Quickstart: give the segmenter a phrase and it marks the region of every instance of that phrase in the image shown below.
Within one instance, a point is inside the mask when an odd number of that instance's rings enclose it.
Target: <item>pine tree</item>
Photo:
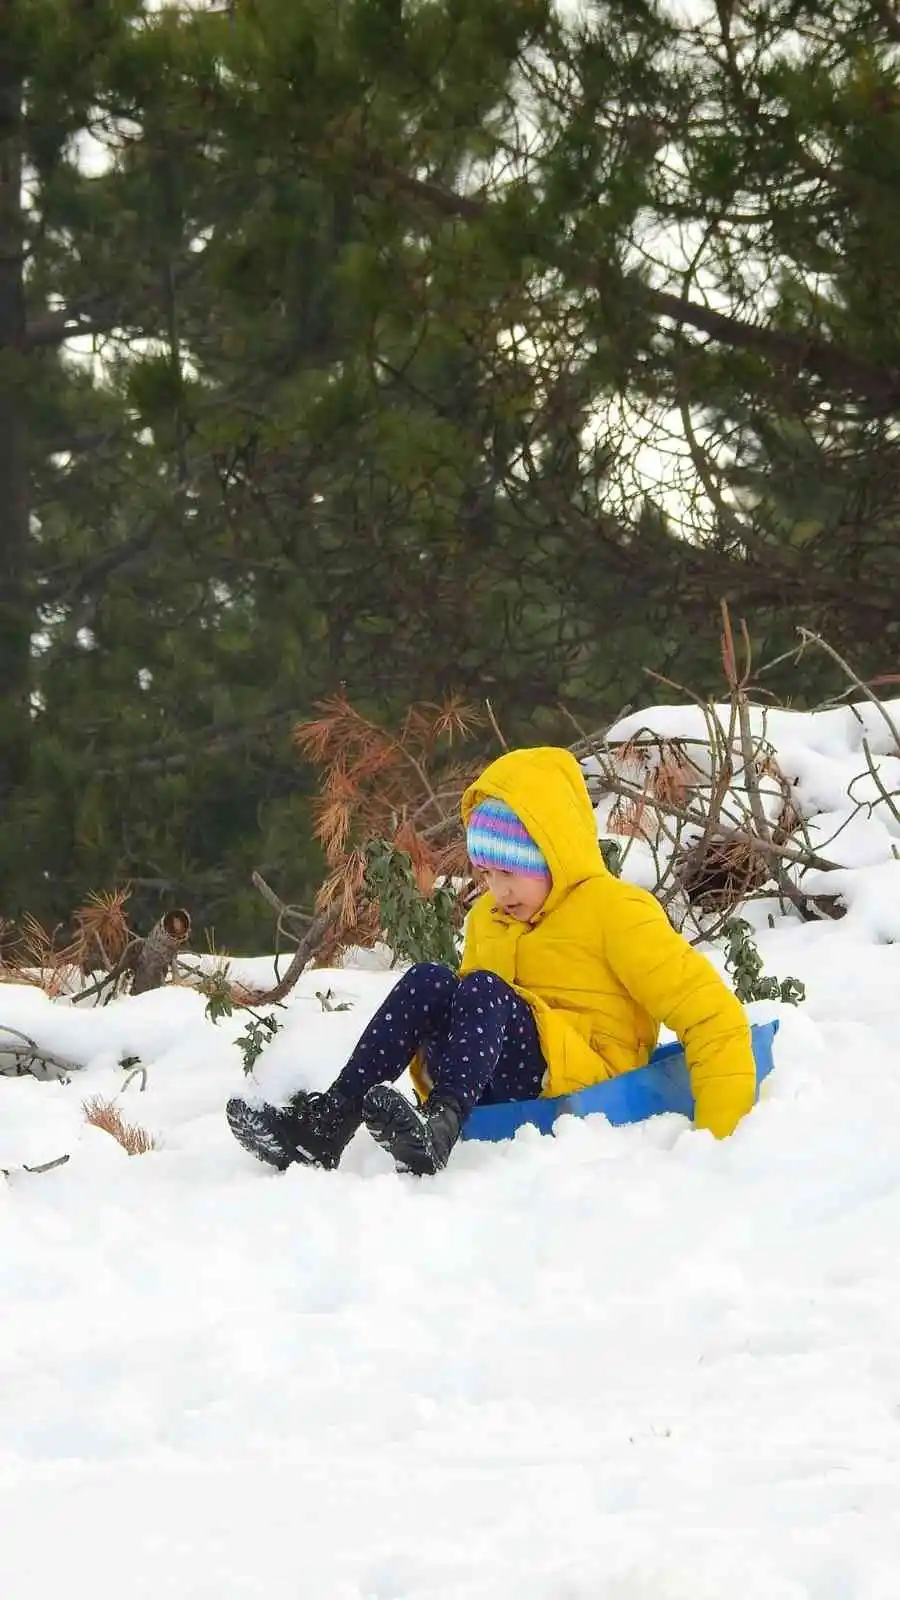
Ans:
[[[249,870],[286,875],[292,899],[310,898],[321,864],[309,835],[311,777],[287,737],[316,700],[345,688],[354,703],[398,720],[413,701],[489,697],[509,740],[569,737],[569,717],[594,722],[648,691],[645,665],[714,691],[718,599],[747,616],[762,652],[791,644],[795,621],[825,627],[867,668],[893,664],[897,451],[896,111],[890,17],[882,5],[842,0],[828,15],[793,0],[743,0],[692,20],[656,0],[556,8],[547,0],[428,0],[409,8],[379,0],[257,0],[188,11],[118,0],[71,8],[53,0],[6,0],[0,73],[0,645],[4,914],[26,905],[57,920],[90,889],[132,880],[136,921],[170,895],[226,937],[252,938],[261,927]],[[824,680],[807,667],[801,687],[812,696]]]

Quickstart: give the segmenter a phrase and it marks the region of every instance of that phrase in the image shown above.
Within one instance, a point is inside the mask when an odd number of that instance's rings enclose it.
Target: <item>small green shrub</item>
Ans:
[[[253,1019],[235,1041],[243,1057],[243,1069],[245,1076],[251,1075],[255,1065],[266,1046],[282,1026],[272,1014],[254,1014]]]
[[[231,982],[227,967],[217,966],[214,970],[204,975],[197,985],[206,998],[205,1015],[209,1021],[216,1022],[223,1017],[231,1017],[234,1009],[234,1000]]]
[[[251,1019],[241,1034],[236,1037],[235,1042],[243,1057],[243,1071],[246,1076],[251,1075],[256,1063],[266,1046],[282,1026],[272,1013],[258,1013],[244,1001],[239,1008],[249,1011]],[[231,1017],[238,1008],[227,967],[217,967],[214,971],[204,976],[199,986],[206,997],[205,1015],[214,1024],[224,1017]]]
[[[457,931],[459,903],[456,891],[449,885],[438,885],[429,897],[423,896],[416,882],[410,857],[387,841],[380,838],[369,845],[366,852],[365,884],[368,893],[378,906],[384,935],[396,957],[415,963],[434,962],[454,967],[458,964]]]
[[[733,978],[736,997],[743,1003],[771,999],[794,1005],[801,1003],[806,997],[805,985],[793,976],[782,979],[763,975],[763,960],[752,937],[751,925],[744,919],[732,918],[725,924],[726,946],[726,968]]]

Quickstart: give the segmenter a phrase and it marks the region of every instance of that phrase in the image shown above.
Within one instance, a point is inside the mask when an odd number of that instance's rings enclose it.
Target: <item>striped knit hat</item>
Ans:
[[[514,811],[499,799],[486,799],[476,806],[470,815],[467,828],[467,850],[472,863],[479,867],[505,871],[535,877],[545,877],[551,875],[545,857]]]

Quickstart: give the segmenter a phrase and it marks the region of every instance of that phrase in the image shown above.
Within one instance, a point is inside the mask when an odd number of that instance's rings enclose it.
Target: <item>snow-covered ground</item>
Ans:
[[[673,1117],[614,1131],[600,1118],[562,1122],[554,1139],[526,1132],[508,1146],[463,1145],[437,1180],[402,1178],[361,1134],[336,1175],[295,1168],[281,1177],[250,1161],[228,1136],[221,1108],[245,1080],[235,1039],[246,1018],[208,1023],[201,996],[179,987],[86,1011],[24,987],[0,986],[0,1020],[85,1063],[68,1084],[0,1077],[0,1167],[72,1156],[60,1169],[0,1181],[0,1592],[12,1600],[257,1600],[897,1600],[900,1581],[900,960],[900,867],[890,854],[893,820],[875,817],[889,844],[843,861],[853,910],[842,922],[807,924],[754,912],[767,971],[807,983],[805,1006],[754,1008],[756,1016],[780,1015],[776,1067],[753,1114],[722,1144]],[[327,1081],[392,980],[385,971],[347,969],[305,977],[256,1072],[273,1095]],[[139,1056],[149,1071],[145,1093],[132,1081],[120,1108],[158,1137],[158,1150],[132,1159],[81,1115],[84,1098],[121,1091],[123,1056]],[[807,738],[802,753],[819,783],[835,744],[818,753]],[[329,989],[352,1010],[326,1012],[315,994]],[[236,963],[235,974],[260,977],[261,964]],[[818,809],[841,809],[830,788]]]

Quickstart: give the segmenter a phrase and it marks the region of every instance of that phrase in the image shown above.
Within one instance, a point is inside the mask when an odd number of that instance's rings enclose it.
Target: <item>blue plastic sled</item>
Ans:
[[[659,1113],[674,1112],[693,1118],[694,1103],[683,1048],[677,1041],[657,1048],[647,1065],[567,1096],[476,1106],[463,1126],[462,1138],[498,1142],[513,1138],[520,1127],[531,1124],[544,1134],[550,1133],[558,1117],[567,1114],[582,1117],[601,1112],[613,1126],[643,1121]],[[773,1021],[751,1027],[752,1047],[757,1070],[757,1086],[773,1069],[773,1043],[779,1024]]]

